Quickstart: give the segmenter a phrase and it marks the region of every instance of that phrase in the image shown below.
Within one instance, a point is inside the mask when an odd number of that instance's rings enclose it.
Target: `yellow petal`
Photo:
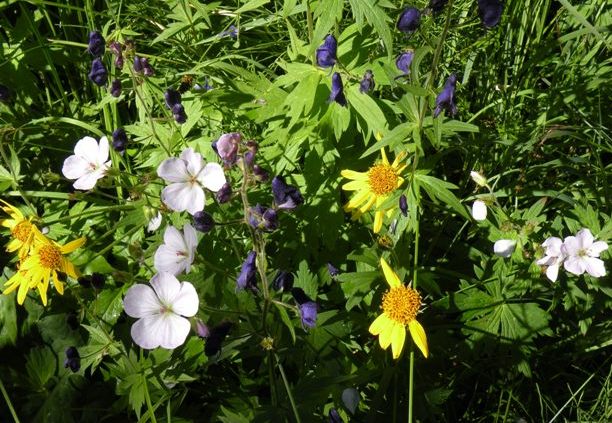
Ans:
[[[428,348],[426,334],[421,324],[417,320],[412,320],[409,324],[409,329],[413,340],[419,349],[420,349],[426,359],[428,356]]]
[[[59,279],[56,271],[53,271],[52,274],[53,278],[54,286],[57,292],[61,295],[63,295],[64,291],[64,286],[62,282]]]
[[[367,202],[359,209],[361,213],[364,213],[368,211],[376,201],[376,197],[375,195],[371,195]]]
[[[20,285],[19,284],[18,297],[17,295],[18,304],[22,305],[27,295],[28,291],[28,285],[26,281],[22,281]]]
[[[385,259],[381,257],[380,263],[383,270],[384,275],[387,282],[391,288],[397,287],[402,285],[401,281],[395,272],[393,271],[385,260]]]
[[[379,315],[372,323],[369,328],[369,332],[373,335],[379,335],[381,332],[385,330],[385,328],[392,325],[392,321],[383,313],[384,314]]]
[[[61,253],[65,254],[69,253],[80,247],[86,242],[86,238],[82,237],[72,241],[61,247],[60,246]]]
[[[400,177],[398,177],[397,186],[397,188],[400,188],[404,181],[404,178]]]
[[[348,170],[343,170],[341,171],[341,175],[346,178],[356,180],[367,180],[368,176],[367,172],[359,172],[346,169]]]
[[[349,182],[342,185],[342,189],[346,191],[354,191],[362,189],[367,189],[368,187],[367,182],[355,180]]]
[[[384,148],[382,148],[381,151],[382,160],[383,164],[388,165],[389,165],[389,162],[386,155]]]
[[[399,358],[403,348],[405,341],[406,334],[406,330],[404,326],[400,324],[396,324],[394,328],[392,335],[392,350],[393,358],[395,359]]]
[[[344,207],[345,211],[348,211],[359,206],[360,205],[367,199],[370,194],[368,190],[363,190],[365,191],[358,192],[354,194],[354,195]]]
[[[376,211],[375,214],[374,224],[373,229],[374,233],[378,233],[381,230],[383,222],[384,212],[382,211]]]
[[[384,327],[382,332],[379,335],[379,342],[382,349],[387,349],[391,343],[392,339],[392,335],[394,330],[394,327],[398,324],[390,320],[391,324]]]
[[[393,168],[396,168],[406,155],[406,153],[405,151],[401,151],[396,157],[392,165]],[[405,166],[404,167],[405,169]]]

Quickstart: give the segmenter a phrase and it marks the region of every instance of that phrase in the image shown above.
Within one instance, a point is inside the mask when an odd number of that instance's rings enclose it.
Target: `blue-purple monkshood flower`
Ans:
[[[205,344],[204,354],[208,357],[213,356],[217,354],[221,351],[221,346],[223,342],[227,336],[233,324],[227,321],[223,321],[218,325],[211,328]]]
[[[215,227],[215,222],[212,216],[208,213],[204,211],[197,211],[193,216],[193,227],[198,231],[205,233],[209,232]]]
[[[455,93],[457,78],[455,74],[451,74],[448,78],[446,82],[442,91],[438,95],[435,102],[436,103],[436,107],[434,111],[434,118],[440,114],[442,110],[446,111],[447,115],[454,116],[459,112],[455,103]]]
[[[133,64],[133,68],[134,72],[139,73],[140,73],[143,71],[143,67],[142,58],[136,55],[135,54]]]
[[[331,277],[334,278],[340,274],[341,273],[339,269],[334,266],[331,262],[328,262],[327,265],[328,272]]]
[[[325,38],[322,45],[316,50],[316,59],[318,66],[325,68],[334,66],[337,60],[337,43],[336,39],[333,35],[329,34]]]
[[[231,166],[235,164],[237,160],[238,156],[239,147],[242,140],[242,137],[240,133],[235,132],[231,133],[223,134],[215,143],[215,150],[219,156],[226,166]]]
[[[100,57],[104,54],[105,50],[105,40],[101,33],[97,31],[93,31],[89,33],[88,51],[91,55],[95,57]]]
[[[211,332],[209,328],[202,320],[198,318],[195,323],[195,331],[198,336],[202,338],[207,338],[209,337]]]
[[[316,326],[316,322],[318,311],[318,306],[316,302],[312,301],[305,293],[301,288],[292,288],[291,293],[295,300],[298,304],[298,307],[302,324],[304,327],[313,328]]]
[[[406,217],[408,216],[408,207],[406,195],[402,194],[399,199],[399,207],[402,214]]]
[[[230,25],[230,26],[227,30],[223,31],[217,35],[220,38],[229,37],[234,39],[237,38],[238,34],[238,28],[234,25]]]
[[[187,118],[183,105],[179,103],[176,103],[172,108],[172,113],[174,118],[177,123],[181,124],[186,122]]]
[[[256,251],[250,251],[242,265],[240,274],[237,278],[237,289],[256,289]]]
[[[332,76],[331,91],[328,101],[330,103],[335,101],[342,106],[347,107],[347,101],[344,95],[343,90],[343,85],[341,77],[339,73],[335,72]]]
[[[420,11],[414,7],[407,7],[401,14],[396,25],[397,29],[402,32],[407,33],[411,33],[415,31],[418,27],[420,23],[420,19],[421,15]]]
[[[115,57],[114,62],[114,66],[118,69],[122,69],[124,64],[124,60],[122,52],[123,48],[121,44],[116,41],[110,42],[109,49],[111,52]]]
[[[341,417],[338,412],[335,408],[331,408],[328,415],[329,419],[329,423],[344,423],[344,421]]]
[[[483,24],[487,28],[492,28],[496,26],[500,21],[503,8],[503,3],[499,0],[478,0],[478,5],[479,15]]]
[[[181,95],[178,91],[171,88],[169,88],[165,91],[164,96],[164,98],[166,106],[168,109],[173,109],[174,106],[181,103]]]
[[[0,84],[0,102],[4,103],[8,103],[10,101],[11,97],[11,92],[8,87],[2,84]]]
[[[232,190],[231,186],[229,182],[226,182],[216,194],[215,197],[218,203],[223,204],[223,203],[227,203],[231,198],[232,194]]]
[[[149,77],[154,75],[155,74],[154,70],[151,66],[148,61],[148,59],[143,57],[142,59],[141,57],[141,63],[144,76],[145,76]]]
[[[250,208],[249,211],[248,221],[250,226],[256,229],[264,231],[271,231],[275,230],[279,227],[278,216],[277,212],[272,208],[267,208],[259,204],[255,206]]]
[[[112,134],[112,146],[114,150],[122,154],[126,149],[128,142],[128,138],[126,133],[123,128],[117,128]]]
[[[410,66],[412,62],[414,55],[414,50],[408,50],[397,57],[395,62],[396,66],[403,73],[402,77],[410,74]]]
[[[72,346],[65,350],[65,355],[64,368],[70,368],[73,373],[79,372],[80,366],[80,355],[76,347]]]
[[[117,98],[121,95],[122,87],[121,81],[118,79],[113,79],[111,82],[110,88],[110,92],[112,96]]]
[[[294,186],[286,184],[283,178],[279,176],[273,178],[271,185],[275,204],[278,209],[288,210],[292,210],[305,202],[298,188]]]
[[[428,9],[434,14],[440,13],[444,8],[448,2],[448,0],[430,0],[429,4],[427,8]]]
[[[272,286],[273,284],[274,289],[279,290],[286,292],[291,290],[293,286],[294,280],[294,274],[281,270],[276,274],[273,280]]]
[[[209,80],[208,77],[205,77],[203,85],[198,83],[195,84],[193,88],[196,91],[209,91],[213,89],[213,86],[209,84]]]
[[[366,70],[364,74],[363,78],[360,83],[360,89],[359,89],[361,93],[367,93],[372,90],[373,90],[375,86],[375,82],[373,78],[373,72],[370,70]]]
[[[268,181],[270,176],[268,171],[256,164],[254,164],[253,167],[253,174],[258,182],[266,182]]]
[[[106,84],[108,77],[107,71],[101,59],[97,58],[92,61],[90,73],[88,75],[89,79],[98,86],[102,86]]]

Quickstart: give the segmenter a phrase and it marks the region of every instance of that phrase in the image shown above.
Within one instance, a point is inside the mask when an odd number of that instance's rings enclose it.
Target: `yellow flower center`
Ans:
[[[398,177],[393,167],[389,165],[381,164],[370,167],[368,174],[368,183],[372,192],[377,195],[384,195],[388,194],[397,188]]]
[[[39,252],[40,262],[42,266],[51,269],[59,269],[61,262],[61,252],[59,248],[53,245],[45,245],[40,248]]]
[[[14,238],[22,242],[26,242],[30,236],[32,229],[32,225],[29,221],[25,220],[20,222],[14,226],[11,232]]]
[[[421,305],[421,298],[419,293],[415,290],[404,285],[392,288],[385,293],[383,297],[383,301],[382,305],[383,311],[388,317],[397,322],[405,325],[414,320]]]

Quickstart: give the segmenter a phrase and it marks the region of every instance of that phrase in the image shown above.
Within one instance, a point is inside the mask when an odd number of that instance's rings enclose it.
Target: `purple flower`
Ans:
[[[430,0],[428,7],[431,11],[431,12],[435,14],[441,12],[446,5],[448,1],[449,0]]]
[[[399,207],[402,214],[406,217],[407,217],[408,213],[408,207],[406,195],[402,194],[399,199]]]
[[[340,416],[338,412],[335,408],[331,408],[329,412],[329,423],[344,423],[344,421]]]
[[[196,319],[196,326],[195,330],[197,335],[202,338],[207,338],[209,337],[211,332],[207,325],[200,319]]]
[[[304,202],[303,198],[297,187],[286,184],[283,178],[279,176],[275,176],[272,181],[272,190],[276,207],[280,209],[289,210],[293,210]]]
[[[136,55],[135,57],[134,55],[133,70],[138,73],[139,73],[143,71],[143,67],[142,58]]]
[[[238,34],[238,30],[234,25],[230,25],[230,27],[226,30],[218,34],[218,37],[222,38],[225,37],[230,37],[234,39],[237,38]]]
[[[266,182],[269,178],[269,172],[258,165],[254,163],[253,168],[253,173],[256,179],[261,182]]]
[[[420,23],[420,19],[421,15],[420,11],[414,7],[407,7],[401,14],[399,18],[396,26],[399,31],[406,33],[410,33],[415,31],[418,27]]]
[[[183,105],[179,103],[176,103],[172,108],[172,113],[174,118],[177,123],[181,124],[186,122],[187,118]]]
[[[296,302],[297,302],[301,320],[303,326],[313,328],[316,326],[316,322],[318,310],[318,306],[316,302],[312,301],[305,293],[301,288],[293,288],[291,292]]]
[[[275,290],[288,291],[292,289],[294,280],[294,275],[288,272],[280,270],[275,277],[272,284]]]
[[[331,92],[328,101],[330,103],[334,101],[343,106],[347,106],[347,102],[343,92],[343,85],[341,77],[339,73],[335,72],[332,76]]]
[[[141,57],[141,62],[143,73],[146,77],[152,76],[155,74],[154,70],[151,66],[148,61],[148,59],[143,57],[142,59]]]
[[[105,40],[99,31],[93,31],[89,33],[88,51],[91,55],[95,57],[100,57],[104,54],[105,48]]]
[[[363,93],[367,93],[373,89],[375,85],[375,83],[373,77],[373,73],[371,70],[367,70],[364,74],[363,78],[360,83],[360,92]]]
[[[109,44],[109,49],[115,57],[114,62],[114,66],[118,69],[122,69],[124,64],[124,59],[122,53],[122,46],[119,42],[114,41]]]
[[[119,128],[112,132],[112,146],[117,152],[121,153],[125,151],[128,141],[127,134],[123,128]]]
[[[205,233],[209,232],[215,227],[215,222],[212,216],[208,213],[204,211],[197,211],[193,216],[193,227],[198,231]]]
[[[215,355],[220,352],[222,343],[225,339],[229,332],[232,326],[231,322],[224,321],[218,325],[211,328],[207,338],[204,351],[205,355],[209,357]]]
[[[327,265],[328,272],[331,277],[334,278],[340,274],[340,270],[333,265],[332,263],[328,262]]]
[[[503,8],[503,3],[499,0],[478,0],[478,8],[480,17],[483,24],[486,28],[492,28],[496,26],[500,21]]]
[[[181,103],[181,94],[177,91],[171,88],[169,88],[165,91],[164,95],[165,103],[167,108],[172,110],[174,106]]]
[[[256,289],[256,251],[251,251],[247,256],[241,267],[241,271],[237,279],[237,289]]]
[[[11,97],[11,93],[8,87],[4,85],[0,84],[0,102],[7,103],[8,103]]]
[[[242,138],[240,133],[230,133],[224,134],[215,142],[215,150],[226,166],[230,166],[234,164],[237,160],[237,156],[240,144]]]
[[[250,208],[249,211],[248,221],[251,227],[255,229],[266,231],[273,231],[279,227],[277,211],[272,208],[267,208],[259,204],[255,206]]]
[[[120,80],[118,79],[114,79],[111,83],[110,90],[111,95],[114,97],[118,97],[121,95],[122,85]]]
[[[94,83],[99,86],[103,86],[107,81],[107,77],[108,77],[106,69],[103,63],[100,58],[97,58],[92,61],[90,73],[88,75],[89,79]]]
[[[204,81],[204,85],[198,84],[196,83],[193,88],[194,88],[195,91],[209,91],[213,89],[213,86],[209,84],[209,80],[208,77],[205,77]]]
[[[222,204],[228,202],[231,198],[232,193],[232,189],[230,183],[226,182],[216,194],[216,198],[219,203]]]
[[[75,373],[79,371],[80,367],[80,356],[78,350],[73,345],[65,350],[65,354],[66,358],[64,362],[64,367],[66,368],[70,367],[71,371]]]
[[[455,74],[451,74],[448,78],[446,82],[442,91],[438,95],[435,102],[436,103],[436,107],[434,111],[434,118],[440,114],[442,110],[445,110],[447,114],[451,116],[455,116],[458,111],[457,107],[455,103],[455,90],[456,86],[457,78]]]
[[[323,44],[316,50],[316,59],[318,66],[325,68],[334,66],[337,60],[336,56],[337,52],[337,41],[333,35],[330,34],[325,37]]]
[[[414,55],[414,51],[409,50],[399,55],[396,59],[396,66],[399,70],[403,72],[403,75],[407,75],[410,74],[410,66]]]

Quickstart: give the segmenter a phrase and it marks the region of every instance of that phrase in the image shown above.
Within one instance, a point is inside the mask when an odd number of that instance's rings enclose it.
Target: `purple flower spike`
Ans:
[[[212,216],[208,213],[204,211],[197,211],[193,216],[193,222],[194,220],[193,226],[196,230],[205,233],[209,232],[215,227],[215,222]]]
[[[297,302],[301,320],[304,327],[313,328],[316,326],[316,322],[318,310],[318,306],[316,302],[312,301],[305,293],[301,288],[293,288],[291,292],[296,302]]]
[[[97,58],[92,61],[91,70],[88,76],[90,80],[98,86],[102,86],[106,84],[108,76],[107,71],[101,59]]]
[[[172,110],[174,106],[181,103],[181,94],[177,91],[171,88],[169,88],[165,91],[164,95],[165,103],[167,108]]]
[[[139,73],[143,71],[143,69],[142,58],[138,56],[134,56],[133,69],[135,72]]]
[[[337,60],[336,56],[337,52],[337,41],[333,35],[330,34],[325,37],[323,44],[316,50],[316,59],[318,66],[325,68],[334,66]]]
[[[442,110],[445,110],[447,114],[451,116],[455,116],[458,111],[457,107],[455,103],[455,90],[456,86],[457,78],[455,74],[451,74],[448,78],[442,91],[438,95],[436,99],[436,108],[434,111],[434,118],[440,114]]]
[[[370,70],[366,70],[366,71],[360,83],[360,92],[363,93],[367,93],[373,89],[374,89],[375,83],[373,77],[373,72]]]
[[[222,204],[228,202],[231,198],[232,193],[232,189],[230,183],[226,182],[216,194],[216,198],[219,203]]]
[[[418,27],[420,23],[420,19],[421,15],[420,11],[414,7],[407,7],[401,14],[399,18],[396,26],[399,31],[406,33],[411,33],[415,31]]]
[[[410,50],[399,55],[396,59],[396,66],[399,70],[403,72],[403,75],[410,75],[410,66],[414,56],[414,51]]]
[[[240,133],[227,133],[229,134],[224,134],[215,142],[216,151],[219,156],[223,161],[226,166],[230,166],[236,163],[239,148],[242,138]]]
[[[241,271],[237,279],[237,289],[256,289],[256,251],[251,251],[243,263],[241,269]]]
[[[275,176],[272,181],[272,191],[277,209],[292,210],[304,202],[303,198],[297,187],[286,184],[283,178],[279,176]]]
[[[172,108],[172,113],[174,118],[177,123],[181,124],[186,122],[187,118],[183,105],[179,103],[176,103]]]
[[[64,367],[67,368],[69,367],[73,373],[79,372],[80,366],[80,355],[76,347],[72,346],[66,349],[65,354],[66,358],[64,362]]]
[[[491,28],[495,27],[499,23],[503,9],[503,3],[499,0],[478,0],[478,8],[480,17],[483,24],[486,28]]]
[[[125,151],[128,141],[127,134],[123,128],[117,128],[112,134],[112,146],[117,152],[122,153]]]
[[[118,97],[121,95],[122,85],[120,80],[118,79],[114,79],[111,83],[110,90],[111,95],[114,97]]]
[[[95,57],[100,57],[104,54],[105,48],[105,40],[101,33],[97,31],[93,31],[89,33],[88,51],[91,55]]]
[[[347,107],[347,101],[344,95],[343,90],[343,85],[341,77],[339,73],[335,72],[332,76],[331,92],[329,97],[328,102],[336,102],[342,106]]]

